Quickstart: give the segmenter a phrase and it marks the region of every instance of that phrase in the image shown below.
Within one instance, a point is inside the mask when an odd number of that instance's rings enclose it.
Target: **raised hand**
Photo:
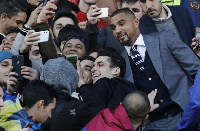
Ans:
[[[149,92],[148,96],[150,103],[151,108],[150,111],[151,112],[160,106],[158,105],[160,104],[155,104],[154,101],[155,97],[157,93],[157,89],[153,90],[150,94]]]
[[[98,18],[96,17],[102,13],[98,11],[102,10],[100,9],[102,8],[98,8],[96,5],[92,5],[89,10],[87,14],[87,16],[89,23],[94,24],[96,24],[100,19]]]

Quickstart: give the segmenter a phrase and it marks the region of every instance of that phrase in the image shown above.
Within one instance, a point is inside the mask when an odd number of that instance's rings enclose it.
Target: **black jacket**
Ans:
[[[58,90],[58,98],[56,103],[56,107],[53,111],[52,113],[52,117],[47,120],[42,126],[42,130],[45,131],[80,131],[96,114],[91,110],[89,106],[82,101],[76,99],[72,97],[68,94],[64,92]]]
[[[134,87],[132,83],[126,80],[119,77],[115,77],[111,79],[105,78],[103,78],[99,79],[97,82],[96,81],[92,87],[88,85],[82,85],[80,91],[80,93],[83,99],[87,104],[92,104],[92,102],[93,98],[96,102],[96,105],[92,108],[96,107],[96,111],[100,111],[103,109],[108,108],[115,109],[118,105],[119,107],[120,102],[122,102],[126,95],[131,92],[134,91]]]

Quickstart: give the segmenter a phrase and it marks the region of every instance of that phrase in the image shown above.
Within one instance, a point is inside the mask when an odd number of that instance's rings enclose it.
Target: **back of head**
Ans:
[[[144,92],[139,91],[135,91],[133,92],[128,94],[123,101],[122,104],[126,111],[130,119],[135,123],[140,123],[143,119],[148,113],[150,110],[150,103],[148,97]]]
[[[70,10],[70,12],[73,12],[77,14],[79,11],[80,13],[80,10],[78,6],[72,2],[65,0],[59,0],[58,5],[57,3],[57,7],[58,9],[56,10],[62,9],[60,8],[66,9],[66,8]]]
[[[38,101],[43,100],[44,100],[44,106],[48,106],[51,102],[52,104],[54,100],[54,98],[57,98],[57,94],[53,87],[42,81],[38,80],[33,80],[35,81],[32,81],[25,86],[22,94],[22,107],[23,107],[27,110],[31,109]]]
[[[40,79],[51,85],[52,85],[56,88],[60,88],[63,91],[71,95],[74,92],[78,85],[79,77],[79,76],[76,69],[75,69],[71,63],[63,58],[57,58],[55,59],[51,59],[46,62],[43,69],[41,74]]]
[[[134,18],[136,18],[134,13],[128,8],[123,8],[119,9],[115,11],[114,11],[110,17],[113,17],[119,14],[123,13],[127,15],[132,16]]]
[[[110,66],[111,68],[118,67],[120,68],[120,77],[121,77],[123,78],[126,72],[126,63],[124,58],[113,48],[112,48],[106,47],[108,48],[103,48],[98,50],[98,56],[96,57],[102,56],[106,56],[110,57],[110,64],[111,62]]]
[[[86,34],[79,26],[75,25],[66,25],[65,27],[60,30],[58,37],[58,43],[61,44],[62,41],[69,41],[71,39],[78,39],[82,42],[84,43],[86,50],[87,54],[89,52],[89,48],[88,41]],[[58,46],[60,47],[60,45]]]
[[[18,13],[25,12],[27,15],[27,9],[20,5],[18,1],[17,3],[17,0],[5,0],[1,2],[0,5],[0,15],[5,14],[3,13],[7,14],[8,18],[10,18],[18,14]]]

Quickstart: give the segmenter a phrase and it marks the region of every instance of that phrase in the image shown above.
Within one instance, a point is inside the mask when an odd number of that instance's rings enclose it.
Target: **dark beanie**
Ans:
[[[69,41],[71,39],[78,39],[84,43],[86,50],[87,55],[89,52],[89,46],[87,38],[85,31],[82,30],[79,26],[75,25],[67,25],[61,29],[59,33],[58,38],[59,48],[61,43],[61,42],[65,40],[65,41]]]

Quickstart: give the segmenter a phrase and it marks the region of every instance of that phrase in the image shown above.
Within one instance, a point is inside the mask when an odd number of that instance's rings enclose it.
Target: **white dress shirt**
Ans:
[[[141,33],[135,42],[134,45],[137,45],[137,50],[140,54],[142,58],[143,62],[145,57],[146,47],[143,39],[143,35],[142,37]],[[130,51],[131,47],[129,46],[125,46],[125,48],[129,56],[131,56],[130,53]]]

